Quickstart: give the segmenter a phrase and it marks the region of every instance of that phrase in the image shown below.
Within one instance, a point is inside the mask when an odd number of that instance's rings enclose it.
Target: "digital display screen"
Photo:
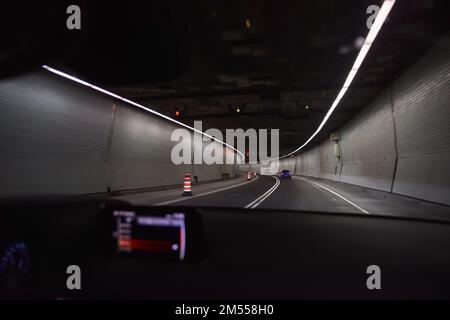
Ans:
[[[131,253],[142,254],[147,256],[175,258],[181,261],[185,259],[186,253],[186,226],[184,213],[179,212],[169,213],[162,213],[161,215],[140,213],[130,210],[112,210],[114,228],[113,234],[116,244],[116,249],[117,253]]]

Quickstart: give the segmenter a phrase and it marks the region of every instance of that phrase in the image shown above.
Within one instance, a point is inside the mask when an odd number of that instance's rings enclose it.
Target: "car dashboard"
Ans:
[[[334,299],[373,299],[450,298],[450,226],[445,223],[351,214],[210,208],[166,207],[137,207],[124,202],[105,199],[82,199],[64,198],[55,200],[18,200],[3,202],[0,206],[0,297],[11,299]],[[372,290],[367,287],[368,267],[374,265],[379,266],[381,273],[381,290]],[[71,287],[70,280],[74,266],[79,272],[79,286]]]

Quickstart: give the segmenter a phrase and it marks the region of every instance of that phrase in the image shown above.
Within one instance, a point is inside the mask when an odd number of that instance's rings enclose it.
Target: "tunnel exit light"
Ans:
[[[381,28],[389,14],[396,0],[385,0],[368,34],[365,39],[363,44],[342,88],[340,90],[336,98],[317,129],[305,143],[295,150],[285,155],[272,159],[273,160],[284,158],[294,154],[302,149],[320,132],[343,97],[350,86],[357,73],[377,36]]]

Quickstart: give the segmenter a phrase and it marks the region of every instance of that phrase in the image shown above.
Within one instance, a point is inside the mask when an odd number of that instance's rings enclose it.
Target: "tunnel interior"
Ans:
[[[450,33],[448,0],[412,1],[389,0],[369,1],[282,1],[230,0],[128,2],[105,5],[84,0],[75,5],[63,1],[51,8],[32,4],[24,15],[18,2],[0,14],[0,288],[0,299],[14,277],[38,287],[38,297],[179,298],[202,299],[221,298],[409,298],[450,297],[450,231]],[[355,274],[374,260],[387,269],[387,290],[380,296],[371,295]],[[67,293],[63,269],[71,260],[83,261],[82,268],[88,268],[88,291]],[[37,271],[28,272],[28,261],[37,261]]]

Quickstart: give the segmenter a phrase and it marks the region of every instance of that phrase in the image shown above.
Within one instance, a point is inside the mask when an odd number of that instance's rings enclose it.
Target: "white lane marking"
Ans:
[[[263,201],[264,201],[277,189],[280,184],[280,182],[279,178],[275,176],[270,176],[276,180],[275,184],[272,187],[259,197],[244,207],[247,209],[253,209],[260,205]]]
[[[223,191],[242,186],[253,182],[257,180],[258,180],[259,176],[256,176],[256,178],[249,181],[246,181],[239,184],[230,186],[215,190],[199,194],[192,196],[185,197],[158,203],[153,204],[153,206],[163,206],[165,205],[183,201],[199,197],[204,196]]]
[[[354,203],[343,196],[328,188],[315,182],[302,178],[294,176],[294,178],[300,180],[305,181],[323,189],[326,190],[336,196],[345,201],[362,212],[366,214],[370,214],[368,211],[362,208]]]

